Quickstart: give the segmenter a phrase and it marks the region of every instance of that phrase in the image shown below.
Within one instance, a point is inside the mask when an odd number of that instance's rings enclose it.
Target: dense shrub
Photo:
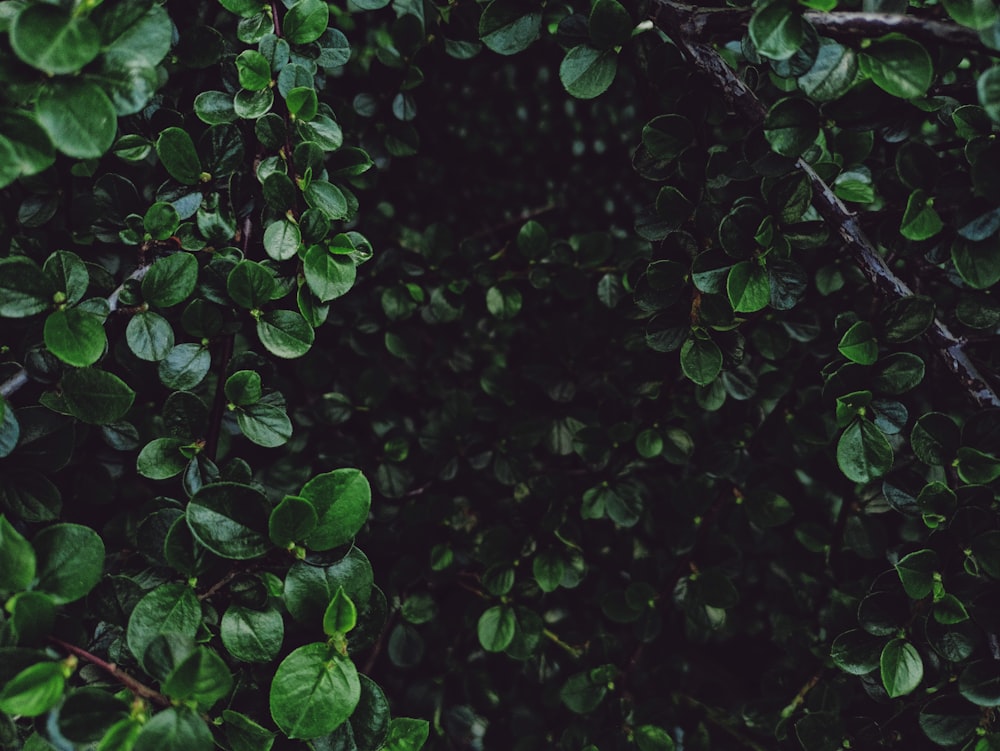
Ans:
[[[0,3],[2,246],[0,273],[0,748],[117,750],[404,749],[777,749],[999,748],[1000,650],[999,398],[995,395],[999,216],[1000,14],[992,2],[782,0],[703,7],[665,1],[382,0],[12,2]]]

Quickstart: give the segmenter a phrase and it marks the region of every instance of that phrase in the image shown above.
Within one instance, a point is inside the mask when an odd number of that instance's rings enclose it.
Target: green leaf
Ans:
[[[275,289],[275,280],[273,274],[261,264],[244,259],[234,266],[227,277],[227,291],[229,295],[238,305],[251,310],[259,309],[271,300]]]
[[[783,0],[773,0],[761,4],[751,17],[748,27],[750,38],[759,53],[764,56],[776,60],[785,60],[793,56],[799,49],[805,38],[805,26],[800,14],[792,4]]]
[[[675,159],[695,142],[694,125],[686,118],[679,115],[662,115],[651,120],[642,129],[642,143],[654,158],[671,161]]]
[[[995,243],[989,242],[974,243],[961,238],[956,238],[952,245],[952,259],[956,269],[964,281],[971,287],[977,289],[988,289],[1000,280],[1000,252]]]
[[[872,327],[868,322],[858,321],[845,332],[838,345],[838,349],[842,355],[853,362],[863,365],[870,365],[876,362],[878,355],[878,344]]]
[[[285,580],[284,598],[288,611],[296,621],[315,628],[321,620],[324,612],[338,587],[342,586],[354,602],[362,605],[362,612],[372,596],[374,576],[370,562],[358,548],[353,547],[348,554],[335,563],[324,567],[316,566],[300,562],[292,565]]]
[[[174,180],[186,185],[194,185],[200,182],[202,171],[202,166],[193,141],[188,133],[181,128],[172,126],[165,129],[161,132],[155,144],[156,152],[163,166]]]
[[[986,29],[1000,20],[1000,14],[993,0],[942,0],[946,11],[950,17],[958,23],[979,30]]]
[[[235,122],[238,118],[234,106],[233,96],[222,91],[203,91],[196,96],[194,102],[194,111],[197,117],[206,124],[211,125]]]
[[[721,349],[705,334],[697,333],[687,338],[681,348],[680,356],[681,366],[685,376],[700,387],[712,383],[721,371],[723,359]]]
[[[227,378],[224,387],[226,398],[232,403],[238,406],[250,405],[259,402],[262,396],[262,381],[259,373],[252,370],[241,370],[234,373]]]
[[[292,436],[293,430],[291,422],[284,407],[266,403],[258,402],[241,408],[236,413],[237,421],[241,431],[251,441],[259,445],[272,448],[285,445]]]
[[[666,730],[658,726],[646,724],[636,727],[634,731],[634,739],[639,751],[674,751],[675,747],[673,739]]]
[[[754,261],[741,261],[731,268],[727,277],[727,293],[734,312],[755,312],[766,307],[770,299],[770,282],[766,270],[758,263]]]
[[[126,327],[126,341],[133,354],[140,359],[152,362],[158,362],[166,357],[175,344],[175,340],[173,328],[165,318],[151,311],[143,311],[132,316]]]
[[[129,617],[126,633],[126,640],[129,649],[141,662],[149,646],[161,634],[175,634],[193,639],[201,623],[202,617],[201,605],[190,586],[180,583],[167,583],[159,586],[144,595],[134,607]]]
[[[559,587],[565,573],[565,562],[562,556],[553,551],[538,553],[532,561],[532,573],[541,590],[546,593],[554,591]]]
[[[42,715],[58,703],[62,697],[66,680],[61,664],[54,662],[46,661],[34,664],[20,671],[6,682],[0,692],[0,711],[16,716],[31,717]]]
[[[971,663],[965,667],[959,678],[959,692],[963,697],[977,706],[988,707],[995,707],[1000,705],[1000,664],[993,660],[980,660]]]
[[[516,288],[494,286],[487,289],[486,300],[487,310],[496,318],[500,320],[510,320],[520,311],[522,303],[522,295]]]
[[[315,338],[314,330],[300,313],[286,310],[276,310],[265,313],[257,322],[257,334],[265,348],[277,357],[288,359],[298,358],[308,352]]]
[[[271,70],[270,65],[266,57],[256,50],[245,50],[238,55],[235,62],[237,68],[239,83],[244,89],[252,91],[259,91],[268,87],[271,82]]]
[[[852,675],[866,675],[879,667],[881,652],[883,645],[881,640],[862,630],[850,630],[839,635],[833,642],[831,646],[831,659],[842,670]]]
[[[180,222],[180,217],[176,209],[172,204],[164,202],[155,202],[147,211],[143,220],[144,228],[154,240],[165,240],[169,238],[176,232]]]
[[[155,439],[144,446],[137,458],[136,468],[139,474],[150,479],[162,480],[174,477],[184,471],[189,462],[189,457],[185,455],[184,450],[190,446],[190,440],[168,437]]]
[[[307,44],[315,41],[321,37],[326,30],[329,23],[329,6],[322,0],[299,0],[287,10],[283,22],[283,29],[286,39],[293,44]]]
[[[915,690],[923,678],[923,665],[920,655],[912,644],[902,638],[894,638],[889,641],[882,650],[880,661],[880,673],[883,684],[890,698],[894,698],[908,694]]]
[[[230,605],[223,616],[220,627],[220,635],[224,646],[235,659],[246,662],[265,663],[275,659],[280,652],[284,635],[284,622],[280,612],[273,608],[262,610],[256,610],[237,605]]]
[[[921,416],[916,422],[911,433],[910,442],[914,453],[920,461],[930,465],[947,465],[955,458],[960,439],[960,430],[951,417],[941,413],[932,412]]]
[[[381,751],[418,751],[423,748],[429,736],[429,721],[423,720],[396,717],[391,720],[388,733]]]
[[[27,589],[34,580],[36,575],[36,554],[31,544],[10,524],[5,515],[0,514],[0,589],[9,593]]]
[[[1000,66],[993,66],[981,74],[977,80],[977,90],[979,102],[990,118],[996,122],[1000,122]]]
[[[107,340],[102,316],[77,308],[67,308],[54,311],[47,317],[44,327],[44,338],[46,346],[50,352],[66,363],[81,368],[94,364],[101,358],[107,345]]]
[[[27,258],[16,256],[8,258],[0,259],[0,316],[8,318],[17,318],[28,317],[50,309],[54,290],[48,278],[34,262]]]
[[[162,692],[171,699],[187,702],[193,702],[201,709],[208,710],[220,699],[229,693],[233,685],[233,679],[225,663],[215,651],[206,647],[199,647],[178,665],[162,685]]]
[[[906,352],[896,352],[878,362],[874,370],[874,378],[871,384],[873,389],[884,394],[897,395],[913,389],[922,381],[925,373],[925,365],[922,359],[916,355]]]
[[[895,567],[905,591],[911,599],[920,600],[930,595],[934,586],[934,574],[939,568],[939,563],[937,555],[933,550],[924,549],[908,554],[898,561]]]
[[[18,13],[10,27],[10,44],[19,59],[49,75],[75,73],[96,57],[100,51],[101,41],[98,29],[90,19],[70,12],[67,8],[43,3],[27,5]]]
[[[893,96],[908,99],[923,96],[933,81],[934,73],[932,60],[926,49],[917,42],[898,34],[890,34],[868,47],[860,56],[861,69],[877,86]]]
[[[56,251],[47,258],[43,267],[44,273],[48,276],[56,290],[61,291],[66,295],[66,302],[70,305],[75,305],[83,298],[90,283],[90,277],[85,264],[76,254],[65,251]]]
[[[172,46],[174,26],[166,10],[155,3],[150,7],[145,3],[116,3],[104,6],[96,13],[101,30],[105,56],[109,55],[118,60],[128,59],[141,62],[149,66],[157,66],[165,57]]]
[[[819,133],[819,115],[816,109],[808,100],[798,97],[789,97],[778,100],[769,110],[764,120],[764,133],[773,150],[781,155],[789,157],[798,157],[814,143]]]
[[[303,542],[315,529],[318,521],[318,516],[315,508],[311,502],[303,497],[286,495],[282,501],[273,509],[270,515],[268,528],[271,541],[277,546],[286,548],[295,543]]]
[[[0,110],[0,187],[5,187],[20,177],[34,175],[48,168],[55,161],[55,151],[48,134],[31,114],[18,110]]]
[[[933,617],[936,622],[947,625],[952,625],[969,620],[969,614],[963,603],[953,595],[947,593],[933,604]]]
[[[292,88],[285,97],[289,115],[292,120],[305,121],[312,120],[318,113],[318,100],[316,90],[310,86]]]
[[[321,302],[327,302],[342,296],[348,292],[356,281],[356,264],[350,257],[331,253],[329,249],[322,245],[314,245],[307,252],[303,262],[303,272],[308,286]]]
[[[818,52],[811,68],[797,79],[800,89],[811,99],[818,102],[826,102],[838,99],[848,92],[853,85],[858,71],[858,61],[857,54],[852,48],[844,46],[828,38],[821,38]]]
[[[596,709],[606,695],[608,690],[606,682],[592,680],[590,672],[582,672],[571,675],[560,691],[560,700],[573,712],[579,714],[586,714]]]
[[[224,731],[231,751],[270,751],[275,739],[276,733],[266,729],[241,713],[226,709],[222,713]]]
[[[314,643],[297,648],[280,663],[272,681],[269,700],[272,719],[283,733],[293,739],[312,739],[328,734],[344,723],[354,710],[360,699],[360,684],[356,668],[349,659],[333,654],[325,644]]]
[[[173,347],[164,359],[159,362],[157,370],[161,382],[169,388],[180,391],[193,389],[205,378],[211,366],[211,355],[207,347],[201,343],[187,342]]]
[[[926,331],[934,321],[935,313],[935,305],[932,299],[925,296],[912,295],[895,300],[885,309],[880,322],[886,341],[892,343],[904,343],[914,340]]]
[[[261,0],[219,0],[219,3],[227,10],[237,15],[244,17],[250,17],[261,12],[261,8],[262,4]]]
[[[358,615],[356,606],[341,586],[336,591],[325,612],[323,619],[323,629],[325,634],[332,637],[338,634],[345,634],[354,629],[357,624]]]
[[[915,190],[909,197],[900,228],[900,233],[909,240],[918,241],[928,239],[938,234],[943,227],[943,223],[933,207],[933,199],[921,190]]]
[[[359,469],[342,468],[316,476],[304,485],[299,495],[313,505],[318,519],[316,528],[305,540],[306,545],[312,550],[327,550],[351,541],[367,520],[371,504],[371,489],[368,481]]]
[[[73,602],[87,595],[100,580],[103,572],[105,548],[101,538],[93,529],[81,525],[65,523],[49,526],[37,534],[32,542],[38,562],[36,589],[49,593],[57,604]]]
[[[81,159],[100,157],[110,148],[115,138],[117,126],[117,113],[113,104],[106,94],[96,84],[80,79],[57,79],[44,86],[35,104],[35,113],[39,123],[47,132],[54,146],[68,156]]]
[[[486,610],[480,617],[477,624],[477,634],[481,645],[487,652],[500,652],[507,648],[513,640],[516,632],[516,617],[513,608],[503,605],[496,605]]]
[[[62,397],[70,414],[86,423],[103,425],[116,422],[122,418],[131,407],[136,393],[117,376],[106,371],[89,368],[68,370],[64,373],[61,382]]]
[[[560,66],[559,75],[562,83],[568,93],[577,98],[584,99],[593,99],[608,89],[614,80],[617,70],[617,59],[615,53],[609,50],[600,50],[589,45],[580,45],[567,52]]]
[[[325,180],[313,180],[305,190],[303,194],[306,203],[311,207],[319,210],[331,221],[346,219],[350,213],[346,197],[340,189]]]
[[[171,707],[157,713],[144,725],[132,751],[212,751],[215,747],[211,732],[203,719],[193,711],[189,709]]]
[[[623,45],[629,41],[634,25],[630,15],[624,6],[616,0],[595,0],[592,6],[588,22],[591,40],[596,48],[608,49]]]
[[[540,35],[542,19],[541,10],[531,4],[517,0],[494,0],[485,9],[480,17],[478,32],[481,40],[490,50],[502,55],[512,55],[527,49]]]
[[[270,547],[266,534],[271,505],[260,491],[250,486],[232,482],[217,482],[203,487],[193,495],[187,507],[186,520],[197,541],[222,558],[241,560],[253,559],[266,554]]]
[[[883,433],[867,419],[858,418],[842,433],[837,446],[837,462],[842,472],[852,481],[865,483],[883,476],[892,468],[893,454],[891,446]]]
[[[957,451],[957,469],[959,477],[965,482],[971,484],[988,484],[1000,477],[1000,459],[992,455],[970,447],[962,446]]]
[[[302,242],[301,232],[298,225],[287,219],[282,219],[272,223],[265,229],[263,241],[265,250],[272,259],[279,261],[289,260],[295,257]]]
[[[196,259],[193,254],[181,251],[164,257],[153,263],[143,280],[141,286],[143,297],[149,304],[159,307],[169,307],[185,301],[194,291],[197,283],[199,267]]]

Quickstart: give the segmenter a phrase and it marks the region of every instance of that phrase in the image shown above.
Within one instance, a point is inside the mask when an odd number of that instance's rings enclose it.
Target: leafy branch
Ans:
[[[897,33],[929,44],[941,44],[975,50],[994,56],[1000,56],[1000,51],[985,45],[975,30],[955,23],[921,18],[913,15],[860,12],[831,12],[805,11],[801,17],[822,35],[842,41],[855,41]],[[735,31],[746,28],[753,14],[753,9],[719,8],[705,8],[664,0],[654,0],[658,7],[681,20],[677,28],[687,40],[707,41],[718,36],[730,35]]]
[[[856,264],[879,293],[890,299],[899,299],[914,294],[909,286],[890,269],[877,248],[864,231],[857,215],[849,211],[832,189],[803,158],[796,160],[796,168],[806,174],[812,187],[814,205],[825,221],[839,236]],[[691,7],[658,0],[660,11],[653,19],[685,53],[697,71],[710,80],[751,126],[763,123],[766,112],[764,106],[749,87],[725,61],[713,47],[689,36]],[[952,333],[946,324],[935,318],[927,335],[947,369],[954,375],[971,398],[981,407],[1000,407],[1000,399],[965,350],[966,342]]]
[[[120,295],[130,282],[139,282],[145,277],[151,264],[144,264],[139,266],[109,295],[105,299],[111,313],[120,309]],[[30,381],[27,369],[22,367],[0,384],[0,396],[7,399]]]

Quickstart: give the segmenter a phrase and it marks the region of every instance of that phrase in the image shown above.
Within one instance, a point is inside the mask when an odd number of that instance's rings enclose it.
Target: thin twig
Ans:
[[[371,671],[378,659],[384,647],[387,636],[391,630],[400,612],[397,607],[389,615],[372,648],[367,658],[361,671],[365,675],[370,675]]]
[[[144,278],[150,267],[149,265],[140,265],[105,299],[111,313],[119,309],[119,298],[126,284],[132,281],[140,281]],[[26,368],[22,367],[0,384],[0,396],[7,399],[30,381]]]
[[[123,671],[114,664],[106,661],[81,648],[50,636],[48,639],[68,652],[96,666],[110,675],[135,695],[162,707],[171,707],[171,702],[167,697],[155,690],[145,685]]]
[[[212,410],[210,417],[205,444],[203,451],[206,457],[215,462],[217,458],[218,445],[221,434],[221,429],[227,406],[227,400],[225,392],[226,376],[229,362],[233,355],[234,343],[234,335],[230,334],[223,338],[217,352],[219,359],[217,366],[217,381]]]
[[[850,212],[827,184],[805,160],[797,159],[796,168],[808,175],[813,191],[813,202],[818,212],[830,227],[837,232],[855,262],[879,293],[889,299],[899,299],[913,294],[908,285],[889,268],[876,247],[862,229],[858,216]],[[765,118],[765,108],[752,91],[711,45],[690,40],[685,35],[690,7],[658,0],[661,11],[655,20],[683,51],[701,74],[709,78],[750,125],[759,125]],[[971,398],[981,407],[1000,407],[1000,399],[965,351],[966,341],[955,336],[942,321],[935,319],[926,335],[949,371],[957,378]]]
[[[486,228],[465,237],[461,242],[473,240],[503,231],[512,227],[519,225],[528,220],[546,213],[553,210],[557,206],[555,202],[551,201],[545,205],[523,211],[521,214],[514,218]]]

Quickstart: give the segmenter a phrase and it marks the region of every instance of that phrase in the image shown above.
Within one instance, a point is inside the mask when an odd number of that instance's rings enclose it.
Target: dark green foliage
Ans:
[[[0,12],[0,234],[0,748],[200,751],[488,749],[894,749],[999,747],[1000,403],[996,391],[1000,218],[998,156],[1000,15],[992,2],[761,1],[695,6],[659,0],[483,1],[385,0],[186,3],[148,0],[60,3],[26,0]]]

